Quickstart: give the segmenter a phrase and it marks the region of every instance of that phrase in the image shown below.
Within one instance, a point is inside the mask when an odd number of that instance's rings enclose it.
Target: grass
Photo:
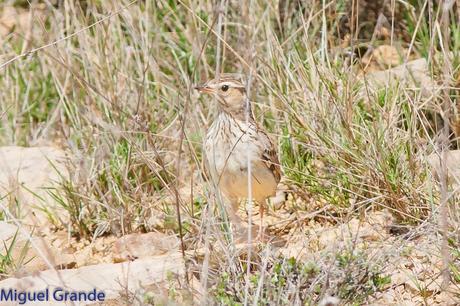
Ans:
[[[294,258],[276,257],[270,258],[268,262],[262,264],[265,268],[261,277],[261,271],[256,271],[251,275],[250,294],[251,298],[250,303],[257,303],[263,305],[274,303],[278,305],[284,305],[291,303],[302,305],[315,305],[319,303],[326,287],[330,295],[337,296],[342,300],[359,304],[364,302],[367,296],[380,290],[390,283],[389,276],[382,275],[379,264],[370,262],[366,255],[355,252],[344,251],[326,259],[320,264],[329,267],[324,270],[317,262],[298,260]],[[225,271],[220,274],[216,284],[212,289],[218,303],[222,305],[243,305],[244,293],[239,286],[244,282],[244,273],[238,274]]]
[[[8,275],[11,271],[11,270],[14,266],[14,260],[12,257],[12,251],[17,237],[17,233],[16,233],[13,238],[10,244],[11,245],[6,245],[5,241],[3,242],[4,254],[0,254],[0,275]]]
[[[178,232],[182,226],[185,246],[200,248],[205,240],[226,241],[220,234],[222,220],[212,190],[206,189],[201,140],[216,113],[215,105],[191,92],[192,85],[213,76],[217,58],[216,11],[212,1],[63,1],[58,5],[33,6],[42,17],[34,19],[34,27],[29,30],[16,29],[6,36],[0,47],[0,65],[19,53],[57,41],[49,47],[19,58],[0,70],[0,145],[34,146],[48,144],[60,146],[74,157],[71,174],[58,189],[49,190],[53,197],[68,213],[69,219],[56,227],[69,228],[73,236],[83,239],[154,230]],[[257,121],[266,128],[276,141],[284,173],[284,183],[294,191],[292,198],[330,204],[336,224],[374,210],[389,209],[400,223],[414,227],[435,220],[439,199],[425,162],[426,155],[435,151],[440,131],[433,122],[442,101],[404,83],[395,82],[379,90],[372,90],[357,76],[359,59],[349,57],[355,51],[352,43],[344,47],[337,34],[341,16],[346,14],[348,1],[312,2],[308,8],[291,9],[291,18],[281,25],[276,2],[251,1],[243,6],[224,1],[226,5],[222,33],[222,70],[228,72],[249,72],[250,47],[255,51],[253,66],[256,72],[251,96]],[[251,270],[250,286],[251,302],[287,304],[293,303],[315,304],[328,292],[350,303],[364,303],[369,296],[385,287],[389,280],[378,262],[374,263],[364,254],[339,249],[336,254],[326,254],[324,262],[314,263],[275,256],[273,251]],[[432,78],[458,80],[458,60],[452,57],[450,75],[444,76],[440,68],[445,56],[435,22],[440,18],[438,7],[427,8],[424,1],[411,1],[404,15],[409,42],[395,36],[396,42],[415,56],[427,58]],[[210,269],[211,299],[217,303],[238,305],[244,301],[245,261],[229,251],[219,259],[221,265]],[[460,44],[456,13],[451,11],[449,52],[457,55]],[[59,40],[115,12],[113,16],[63,40]],[[459,95],[453,82],[449,98],[453,108]],[[210,238],[203,233],[208,221],[214,230]],[[179,206],[183,222],[179,227],[174,204]],[[297,211],[311,212],[307,205],[297,205]],[[452,266],[452,275],[458,280],[458,267]],[[206,218],[205,208],[211,209],[211,219]],[[387,37],[376,44],[391,44]],[[25,1],[15,3],[28,10]],[[158,217],[161,224],[148,221]],[[0,219],[7,218],[0,210]],[[54,221],[67,219],[49,217]]]
[[[3,245],[0,254],[0,279],[5,278],[13,273],[14,273],[34,259],[34,257],[28,258],[27,253],[31,246],[27,240],[22,246],[18,240],[18,231],[16,231],[14,235],[7,241],[2,241]]]

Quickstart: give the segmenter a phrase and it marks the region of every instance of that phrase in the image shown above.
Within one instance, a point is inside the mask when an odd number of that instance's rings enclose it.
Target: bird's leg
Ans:
[[[231,205],[227,206],[227,213],[232,225],[235,230],[235,231],[239,233],[244,227],[241,219],[237,214],[239,207],[239,201],[236,199],[232,199],[230,200],[230,204]]]
[[[263,241],[264,237],[264,233],[263,222],[264,211],[265,207],[264,206],[265,200],[260,200],[259,202],[258,200],[259,206],[260,224],[258,237],[259,239],[259,240]]]
[[[243,221],[238,215],[237,213],[239,209],[240,201],[238,200],[231,200],[230,203],[231,205],[227,206],[227,213],[233,227],[234,238],[237,243],[244,243],[248,242],[248,228]],[[251,233],[251,237],[256,237],[257,233],[255,228],[252,226]]]

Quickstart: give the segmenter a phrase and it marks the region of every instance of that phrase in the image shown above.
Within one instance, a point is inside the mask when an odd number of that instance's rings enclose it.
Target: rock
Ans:
[[[113,247],[113,258],[114,262],[120,262],[132,260],[140,258],[150,257],[156,255],[161,255],[169,252],[178,250],[179,242],[175,236],[170,236],[160,233],[151,232],[151,233],[140,234],[136,233],[127,235],[122,237],[117,241],[115,243]]]
[[[381,212],[370,213],[368,216],[368,221],[364,222],[356,218],[351,219],[349,222],[342,224],[334,228],[329,228],[325,229],[321,228],[317,232],[319,244],[324,247],[333,246],[339,244],[345,244],[356,240],[357,242],[366,241],[383,241],[388,235],[388,230],[386,226],[388,220],[392,220],[391,213],[383,211]]]
[[[406,284],[406,283],[411,281],[414,277],[412,271],[408,269],[401,269],[397,271],[398,272],[392,274],[391,277],[391,284],[393,285],[397,285],[397,286]]]
[[[5,241],[13,237],[18,230],[19,229],[15,226],[6,222],[2,221],[0,221],[0,241]]]
[[[291,236],[287,243],[282,247],[278,250],[282,256],[288,258],[293,257],[304,261],[311,260],[312,253],[313,249],[309,247],[309,242],[310,237],[307,235],[302,233],[298,233]]]
[[[13,31],[17,33],[21,33],[22,36],[27,35],[31,35],[30,31],[40,32],[40,28],[38,20],[42,20],[43,21],[46,17],[46,5],[42,4],[34,4],[36,3],[30,5],[30,9],[26,10],[27,9],[17,8],[9,5],[5,6],[0,14],[0,39],[6,36]],[[38,25],[35,28],[34,25]]]
[[[340,304],[340,299],[339,299],[336,297],[328,295],[326,295],[319,303],[318,305],[321,306],[336,306]]]
[[[89,291],[95,289],[99,291],[104,291],[106,299],[115,299],[126,293],[133,294],[148,286],[165,282],[171,278],[171,275],[183,276],[185,273],[184,264],[180,253],[167,254],[168,255],[122,263],[114,264],[102,264],[82,267],[77,269],[57,270],[50,270],[39,272],[35,275],[21,278],[10,278],[0,281],[0,288],[14,288],[18,290],[25,290],[28,292],[35,292],[44,290],[49,287],[50,295],[57,286],[69,291]],[[46,305],[63,305],[63,303],[55,301],[51,296]],[[42,305],[44,302],[36,302],[37,305]]]
[[[439,305],[450,306],[458,305],[458,299],[459,301],[458,292],[459,292],[458,285],[455,284],[451,284],[447,289],[440,292],[434,297],[435,302],[439,304]]]
[[[156,211],[145,221],[148,229],[152,230],[153,229],[163,229],[166,217],[166,214],[162,212]]]
[[[375,71],[386,69],[400,65],[402,62],[402,58],[406,55],[407,51],[403,49],[399,50],[394,46],[386,45],[382,45],[377,47],[373,50],[364,56],[361,60],[366,72]]]
[[[373,212],[367,214],[367,222],[375,229],[380,232],[383,230],[387,229],[391,226],[392,226],[395,221],[395,217],[393,216],[389,210],[385,209],[382,210]]]
[[[94,260],[94,253],[93,253],[91,248],[87,247],[85,247],[80,250],[76,251],[74,254],[76,258],[77,267],[81,267],[92,264],[95,264],[93,260]]]
[[[62,206],[57,203],[50,194],[50,188],[56,187],[57,183],[63,178],[68,180],[69,174],[66,165],[67,159],[64,151],[51,147],[32,147],[30,148],[11,146],[0,147],[0,199],[0,203],[8,208],[10,213],[24,224],[39,228],[49,224],[48,214],[55,216],[65,220],[67,213]]]
[[[446,162],[448,179],[448,183],[451,184],[455,188],[460,185],[460,150],[452,150],[447,152],[446,157]],[[441,165],[440,156],[435,153],[431,153],[427,158],[427,163],[431,166],[434,177],[438,179],[442,170]]]
[[[433,93],[433,89],[437,89],[436,84],[430,76],[428,65],[426,59],[423,58],[411,61],[391,69],[369,73],[362,76],[363,88],[361,94],[363,97],[367,97],[370,88],[371,92],[397,84],[401,84],[405,88],[410,88],[421,91],[422,95],[429,96]]]
[[[62,252],[52,246],[50,242],[40,237],[31,237],[24,228],[20,229],[13,225],[4,222],[0,222],[0,254],[3,255],[9,253],[12,261],[9,265],[12,269],[6,273],[12,273],[17,276],[21,276],[52,268],[69,267],[73,266],[76,262],[74,256]]]

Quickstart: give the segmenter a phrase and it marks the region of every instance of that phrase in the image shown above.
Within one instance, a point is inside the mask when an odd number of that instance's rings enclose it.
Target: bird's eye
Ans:
[[[226,92],[224,91],[226,91],[230,88],[229,87],[228,85],[224,85],[221,87],[222,91]]]

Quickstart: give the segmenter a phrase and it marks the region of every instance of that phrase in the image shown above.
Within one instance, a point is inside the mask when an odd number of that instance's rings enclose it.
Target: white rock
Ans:
[[[410,61],[404,64],[391,69],[369,73],[362,76],[362,82],[367,85],[363,89],[362,94],[365,98],[368,94],[368,90],[371,89],[371,92],[379,89],[388,87],[397,84],[402,84],[404,88],[408,88],[421,91],[422,95],[426,96],[430,96],[434,90],[438,90],[439,88],[430,76],[427,60],[423,58],[421,58],[416,60]]]
[[[61,266],[67,267],[76,263],[74,256],[65,253],[52,246],[50,242],[40,237],[32,237],[25,227],[19,228],[14,225],[0,221],[0,254],[10,253],[12,261],[11,265],[11,271],[5,271],[8,273],[12,273],[17,276],[22,275],[27,275],[31,273]]]
[[[339,305],[340,301],[341,300],[336,297],[335,297],[327,295],[327,296],[322,299],[319,303],[318,305],[321,306],[335,306]]]
[[[7,208],[14,217],[20,219],[23,224],[34,226],[39,226],[48,225],[48,218],[45,211],[65,219],[68,213],[53,199],[47,188],[53,188],[63,178],[68,180],[69,174],[66,165],[67,158],[64,151],[51,147],[33,147],[29,148],[13,146],[0,147],[0,200],[0,208]]]
[[[69,291],[88,291],[96,289],[105,293],[106,299],[112,299],[119,298],[121,294],[133,293],[144,288],[167,280],[171,273],[181,276],[185,274],[184,264],[180,253],[175,253],[164,256],[160,256],[151,258],[116,264],[102,264],[82,267],[82,268],[70,270],[49,270],[40,272],[33,276],[18,278],[11,278],[0,281],[0,288],[14,288],[18,290],[25,290],[28,292],[34,292],[44,290],[48,287],[51,293],[57,286]],[[50,299],[45,305],[63,305],[63,303]],[[44,305],[43,302],[31,302],[26,305]],[[78,305],[84,305],[88,303],[78,303]],[[10,305],[16,305],[16,303]]]
[[[460,186],[460,150],[452,150],[447,152],[446,157],[446,162],[448,178],[449,183],[456,187]],[[442,170],[440,158],[438,154],[434,153],[427,156],[427,160],[429,164],[432,168],[433,174],[438,179]]]
[[[6,222],[2,221],[0,221],[0,241],[5,241],[12,238],[18,230],[19,229],[15,226]],[[4,246],[2,245],[0,245],[0,248]]]

